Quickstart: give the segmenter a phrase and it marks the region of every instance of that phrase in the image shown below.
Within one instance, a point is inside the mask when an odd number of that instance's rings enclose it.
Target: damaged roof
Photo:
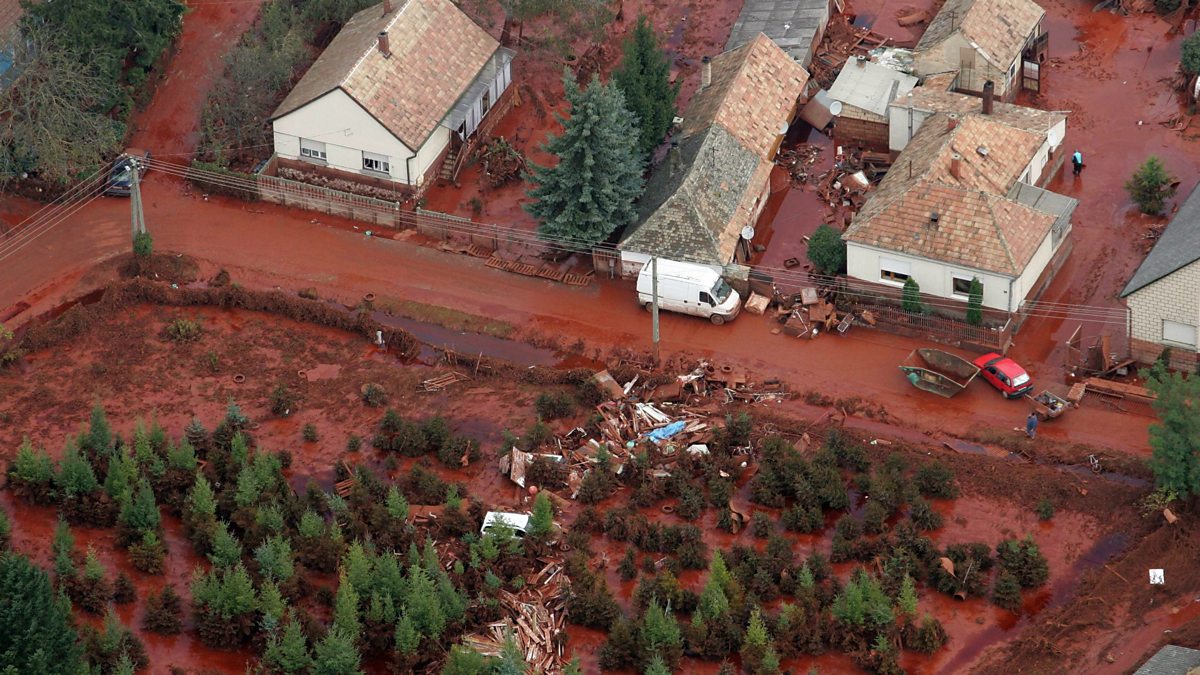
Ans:
[[[1121,292],[1120,297],[1124,297],[1181,269],[1200,259],[1200,186],[1194,188],[1175,214],[1150,252]]]
[[[808,81],[808,73],[763,34],[750,42],[711,60],[712,82],[695,94],[685,114],[677,147],[652,171],[639,204],[639,222],[629,229],[619,245],[622,250],[647,253],[679,260],[725,263],[732,258],[742,227],[753,224],[757,200],[769,178],[778,139],[793,118],[796,102]]]
[[[934,49],[955,33],[961,32],[967,41],[974,44],[979,53],[996,68],[1006,71],[1020,55],[1027,40],[1046,12],[1033,0],[948,0],[931,22],[915,48],[916,53]]]
[[[829,91],[829,96],[847,106],[856,108],[882,118],[886,118],[889,105],[896,97],[905,95],[915,87],[919,78],[866,60],[852,57],[841,70]]]
[[[385,14],[382,4],[362,10],[351,18],[274,113],[272,119],[278,119],[337,89],[343,90],[412,151],[420,148],[489,63],[500,47],[498,42],[449,0],[392,0],[393,11]],[[385,56],[378,46],[378,34],[387,32],[389,53]]]
[[[1026,203],[1039,197],[1031,194],[1021,199],[1011,191],[1043,142],[1043,136],[1002,124],[982,115],[969,115],[951,128],[947,115],[932,116],[921,127],[842,236],[847,241],[1010,276],[1019,276],[1060,216],[1062,204]],[[957,177],[951,165],[958,156]]]
[[[829,18],[829,0],[746,0],[734,25],[726,45],[726,50],[733,50],[753,40],[760,34],[764,34],[801,65],[807,66],[811,62],[814,39],[822,31]]]

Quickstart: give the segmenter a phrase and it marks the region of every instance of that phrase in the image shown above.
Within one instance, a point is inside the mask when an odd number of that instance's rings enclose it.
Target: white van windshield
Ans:
[[[712,289],[711,293],[715,299],[718,305],[723,303],[731,296],[732,289],[723,278],[718,280]]]

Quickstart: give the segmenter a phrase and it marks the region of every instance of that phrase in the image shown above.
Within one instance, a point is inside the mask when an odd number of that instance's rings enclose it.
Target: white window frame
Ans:
[[[363,169],[368,172],[390,175],[390,158],[387,156],[363,151],[362,155]]]
[[[300,148],[299,152],[301,157],[322,162],[327,161],[327,152],[325,143],[302,138],[299,138],[299,144]]]
[[[902,287],[907,279],[912,277],[911,262],[893,260],[881,257],[879,260],[880,276],[880,282],[898,287]],[[896,276],[903,276],[904,280],[898,280],[884,275],[889,274]]]
[[[1193,349],[1197,348],[1197,327],[1193,325],[1180,322],[1162,319],[1162,342],[1183,346]],[[1184,338],[1185,334],[1190,332],[1190,342],[1185,339],[1177,339]]]
[[[968,290],[972,279],[977,277],[977,275],[967,275],[959,273],[952,273],[951,293],[954,297],[969,298],[969,289],[967,292],[963,293],[958,292],[954,287],[954,281],[966,281],[968,285]]]

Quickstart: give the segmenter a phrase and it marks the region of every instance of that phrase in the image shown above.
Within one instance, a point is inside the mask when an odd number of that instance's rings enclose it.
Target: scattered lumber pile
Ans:
[[[463,641],[465,645],[485,656],[498,656],[506,640],[510,635],[523,655],[530,672],[552,673],[561,671],[566,662],[565,656],[566,591],[570,586],[560,560],[549,558],[538,558],[546,566],[526,579],[526,584],[519,594],[500,591],[500,604],[506,615],[504,619],[488,624],[486,633],[466,636]]]
[[[1096,377],[1091,377],[1083,382],[1087,392],[1099,394],[1119,399],[1126,399],[1137,402],[1149,404],[1156,400],[1156,395],[1144,387],[1117,382]]]
[[[777,379],[754,382],[745,370],[701,362],[693,370],[663,384],[643,380],[638,376],[621,386],[606,370],[596,373],[592,380],[608,399],[596,406],[599,433],[590,439],[581,427],[547,441],[555,446],[542,453],[514,448],[500,462],[500,470],[522,488],[526,487],[526,475],[529,465],[537,458],[566,464],[568,474],[567,483],[573,499],[582,483],[583,476],[597,465],[599,452],[604,449],[612,459],[610,466],[615,473],[621,473],[626,462],[633,460],[642,450],[653,446],[659,472],[669,475],[662,467],[674,463],[681,449],[693,454],[707,452],[706,447],[725,420],[718,406],[737,402],[760,403],[782,400],[790,396],[785,385]]]
[[[889,43],[889,38],[878,34],[865,27],[861,28],[853,26],[849,17],[844,14],[837,14],[830,18],[822,40],[813,57],[810,69],[812,79],[818,82],[822,89],[829,89],[849,57],[856,55],[866,57],[871,50]]]
[[[812,144],[803,143],[794,147],[782,150],[778,155],[775,163],[788,171],[793,185],[807,183],[812,167],[817,161],[823,148]]]
[[[467,375],[456,371],[452,371],[448,373],[424,380],[421,384],[421,391],[430,392],[440,391],[456,383],[471,379]]]

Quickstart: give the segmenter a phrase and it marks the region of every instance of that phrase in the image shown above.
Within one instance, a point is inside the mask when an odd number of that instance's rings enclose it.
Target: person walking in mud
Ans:
[[[1034,439],[1036,435],[1036,432],[1039,420],[1037,415],[1035,412],[1031,412],[1027,418],[1025,429],[1026,434],[1030,439]]]
[[[1076,150],[1072,155],[1073,175],[1076,176],[1080,176],[1083,166],[1083,158],[1080,151]]]

